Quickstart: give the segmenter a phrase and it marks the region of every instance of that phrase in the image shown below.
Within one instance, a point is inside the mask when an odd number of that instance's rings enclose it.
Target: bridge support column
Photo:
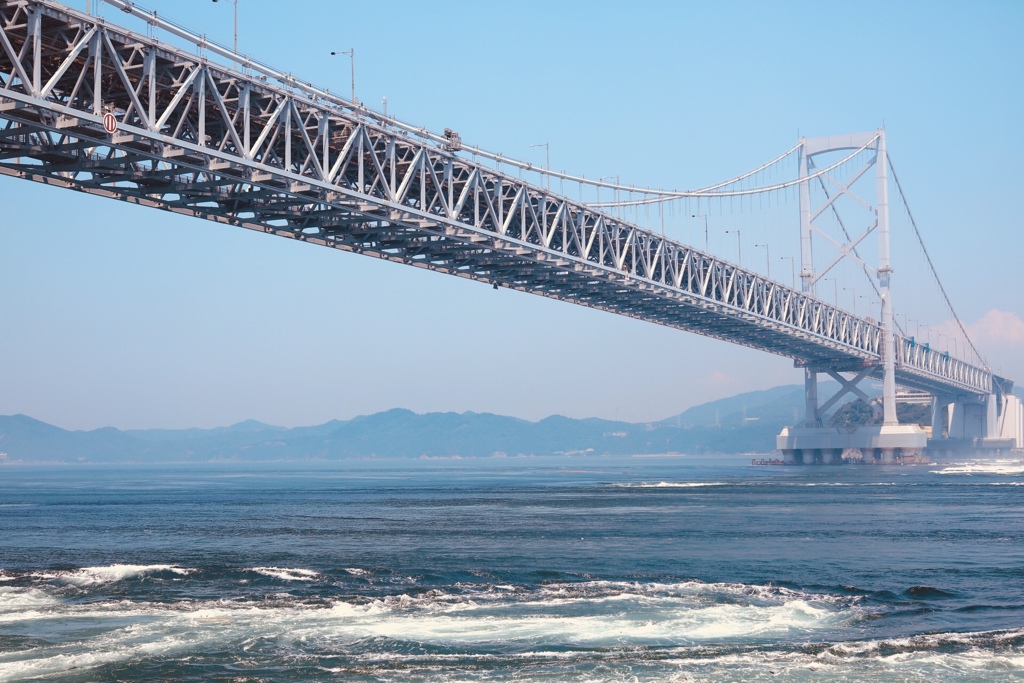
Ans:
[[[817,372],[809,367],[804,368],[805,378],[805,416],[804,427],[809,428],[822,427],[819,415],[818,404],[818,395]]]
[[[934,458],[1003,453],[1024,448],[1024,404],[1005,387],[1001,387],[993,394],[982,396],[959,396],[954,399],[937,399],[933,404],[933,417],[942,410],[935,407],[948,400],[948,416],[944,425],[936,425],[933,420],[933,435],[927,446],[928,454]]]
[[[935,440],[944,438],[947,428],[943,418],[943,411],[949,401],[938,396],[933,396],[931,404],[931,438]]]

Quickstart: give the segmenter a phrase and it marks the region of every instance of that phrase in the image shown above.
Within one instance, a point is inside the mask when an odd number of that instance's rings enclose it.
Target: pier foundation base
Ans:
[[[847,432],[837,428],[813,427],[784,428],[777,438],[777,446],[783,453],[784,460],[807,465],[816,463],[829,464],[840,462],[844,451],[851,453],[858,451],[863,454],[860,463],[901,464],[905,458],[918,458],[928,442],[926,434],[918,425],[892,425],[888,426],[863,426],[852,432]]]

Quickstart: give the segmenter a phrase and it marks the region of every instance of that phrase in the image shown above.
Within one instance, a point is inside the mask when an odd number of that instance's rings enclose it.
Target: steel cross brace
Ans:
[[[820,420],[822,416],[846,394],[851,393],[866,401],[870,400],[869,396],[856,385],[876,371],[876,366],[862,368],[854,378],[848,380],[836,371],[831,369],[825,370],[828,375],[840,383],[840,388],[830,399],[816,409],[816,419]]]

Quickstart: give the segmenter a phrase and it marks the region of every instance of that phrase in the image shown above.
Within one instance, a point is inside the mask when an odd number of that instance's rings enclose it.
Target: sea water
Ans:
[[[1017,461],[898,467],[753,467],[748,458],[679,457],[542,458],[248,465],[0,467],[0,681],[838,681],[1024,681],[1024,464]]]

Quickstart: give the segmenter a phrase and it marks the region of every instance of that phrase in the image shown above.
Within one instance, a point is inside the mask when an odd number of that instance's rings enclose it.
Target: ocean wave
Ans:
[[[359,568],[343,568],[345,572],[351,575],[355,576],[364,577],[372,575],[372,572],[368,570]]]
[[[185,629],[182,617],[161,618],[160,610],[144,611],[145,616],[126,627],[115,627],[95,635],[95,627],[90,629],[94,635],[66,644],[46,645],[9,653],[0,658],[0,682],[30,680],[47,680],[71,672],[80,673],[123,662],[169,658],[224,641],[223,635],[212,629]],[[105,612],[97,611],[92,616],[94,621],[113,620],[123,623],[127,615],[114,610]]]
[[[320,577],[320,573],[312,570],[297,568],[263,567],[254,567],[246,570],[285,581],[314,581]]]
[[[87,587],[118,582],[158,573],[168,573],[180,576],[187,576],[196,570],[172,565],[140,565],[114,564],[108,566],[86,567],[72,571],[50,572],[34,572],[30,575],[35,579],[50,580],[56,580],[80,587]]]
[[[905,594],[914,598],[946,598],[955,597],[955,594],[935,587],[924,585],[916,585],[906,589]]]
[[[604,647],[618,644],[659,645],[761,636],[783,637],[818,631],[863,618],[858,598],[809,594],[776,587],[690,582],[675,584],[648,584],[624,582],[589,582],[577,584],[554,584],[535,589],[509,590],[509,586],[482,588],[472,592],[429,591],[420,595],[396,595],[358,603],[338,601],[331,611],[352,621],[364,637],[388,637],[399,632],[416,641],[438,645],[487,643],[493,640],[535,643],[570,643],[575,647]]]
[[[33,611],[54,606],[61,603],[58,599],[39,589],[33,588],[18,588],[7,586],[0,586],[0,615],[17,614],[27,610]]]

